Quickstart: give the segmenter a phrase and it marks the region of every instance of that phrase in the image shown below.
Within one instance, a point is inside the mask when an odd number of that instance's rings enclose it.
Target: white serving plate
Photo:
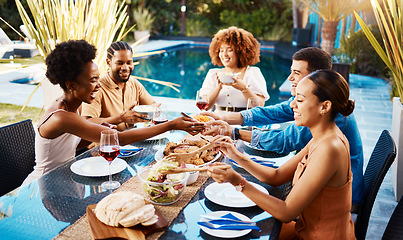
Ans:
[[[214,182],[206,187],[204,191],[206,198],[215,203],[223,206],[239,208],[244,207],[249,207],[256,206],[256,204],[241,192],[237,191],[233,185],[229,183],[221,183]],[[260,185],[252,182],[249,182],[261,191],[268,194],[267,189]]]
[[[163,158],[164,157],[163,152],[165,148],[166,147],[163,147],[159,149],[155,154],[154,159],[157,161],[161,161]],[[221,154],[221,152],[219,152],[215,155],[214,159],[206,163],[199,165],[197,166],[199,167],[207,165],[214,162],[220,158]]]
[[[96,157],[91,157],[82,159],[75,162],[70,166],[71,171],[78,175],[90,177],[94,177],[109,176],[109,163],[101,156]],[[111,174],[115,174],[120,172],[127,168],[127,162],[117,157],[111,164]]]

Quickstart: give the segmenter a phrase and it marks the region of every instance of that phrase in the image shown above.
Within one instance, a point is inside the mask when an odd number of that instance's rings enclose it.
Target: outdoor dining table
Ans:
[[[77,175],[71,171],[70,166],[75,162],[81,159],[97,155],[98,151],[94,148],[81,154],[29,184],[16,189],[0,197],[0,231],[1,239],[87,239],[92,238],[86,217],[86,206],[98,203],[102,199],[114,191],[104,190],[100,186],[108,177],[88,177]],[[254,230],[238,239],[275,239],[274,235],[278,234],[280,224],[269,214],[256,206],[239,208],[227,207],[216,204],[205,197],[204,190],[208,185],[214,182],[205,172],[201,172],[198,180],[202,179],[206,181],[196,188],[187,187],[182,198],[183,206],[178,208],[177,203],[165,206],[154,205],[157,209],[163,207],[164,216],[168,221],[169,226],[161,231],[148,236],[147,239],[219,239],[204,232],[197,223],[203,215],[215,211],[235,211],[248,217],[260,227],[261,232]],[[154,154],[169,141],[177,142],[188,133],[180,131],[170,131],[166,139],[138,142],[131,144],[144,149],[133,156],[124,159],[127,163],[127,168],[121,172],[113,175],[113,180],[119,181],[123,187],[130,187],[131,182],[137,179],[136,175],[139,170],[155,161]],[[260,182],[240,167],[232,166],[248,180],[259,184],[267,189],[274,196],[281,197],[282,187],[274,188]],[[185,199],[187,190],[194,192],[189,199]],[[81,225],[86,225],[80,230],[74,230]],[[177,210],[171,212],[170,208]]]

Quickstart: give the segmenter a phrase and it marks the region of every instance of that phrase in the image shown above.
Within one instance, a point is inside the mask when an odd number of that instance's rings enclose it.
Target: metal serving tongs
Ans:
[[[213,148],[216,146],[214,142],[209,142],[209,143],[202,147],[194,151],[187,153],[173,153],[164,158],[166,158],[166,159],[178,162],[180,164],[186,160],[191,158],[197,154],[198,154],[206,150],[208,150]],[[223,139],[224,137],[220,138],[215,141],[219,141]]]
[[[163,174],[173,174],[186,172],[203,171],[207,171],[208,169],[208,168],[204,166],[205,167],[189,168],[177,168],[166,170],[161,170],[160,173]],[[220,169],[227,169],[231,166],[225,165],[221,166],[213,166]]]

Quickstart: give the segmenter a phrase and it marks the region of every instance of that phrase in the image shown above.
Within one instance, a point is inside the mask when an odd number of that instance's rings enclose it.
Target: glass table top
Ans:
[[[96,150],[89,150],[72,159],[68,162],[29,184],[16,189],[9,193],[0,197],[0,232],[3,239],[52,239],[86,213],[86,206],[97,203],[112,192],[111,190],[103,190],[100,185],[109,177],[86,177],[75,174],[70,170],[70,165],[76,161],[93,155]],[[263,211],[257,206],[245,208],[234,208],[219,206],[204,197],[204,188],[214,181],[209,178],[199,191],[185,208],[180,212],[178,216],[165,232],[160,239],[217,239],[202,231],[197,224],[201,215],[214,211],[219,211],[223,210],[240,212],[258,223],[262,230],[261,232],[253,231],[240,239],[269,239],[274,220],[268,213]],[[153,161],[155,152],[169,141],[177,142],[188,133],[177,131],[171,131],[167,139],[134,143],[133,146],[145,148],[134,156],[123,158],[128,164],[126,169],[119,173],[113,175],[113,179],[123,183],[135,175],[139,170]],[[277,188],[272,188],[255,179],[243,169],[235,166],[233,167],[249,180],[256,182],[268,189],[270,194],[279,196],[281,190]]]

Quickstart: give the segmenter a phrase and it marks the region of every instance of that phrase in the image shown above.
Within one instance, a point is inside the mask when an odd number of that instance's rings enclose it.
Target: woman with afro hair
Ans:
[[[104,125],[92,123],[80,116],[81,106],[82,102],[91,103],[95,98],[100,87],[98,66],[93,62],[96,54],[96,48],[84,40],[72,40],[56,45],[55,49],[47,56],[46,61],[47,68],[46,75],[50,82],[55,85],[59,84],[65,93],[60,97],[48,108],[38,124],[35,144],[36,164],[33,171],[25,180],[23,184],[30,182],[62,164],[75,156],[76,149],[82,138],[82,143],[95,142],[99,142],[102,131],[110,128]],[[147,128],[133,129],[122,132],[118,132],[119,144],[124,145],[146,139],[170,130],[183,130],[192,133],[196,133],[204,128],[204,124],[192,119],[184,117],[180,117],[168,122]]]
[[[247,106],[247,100],[252,97],[259,99],[259,106],[263,106],[265,101],[269,99],[269,95],[267,91],[266,82],[263,75],[258,67],[252,66],[260,61],[260,45],[250,32],[233,26],[219,31],[215,34],[209,48],[209,54],[211,58],[211,62],[215,65],[220,66],[224,66],[224,68],[218,68],[210,69],[201,88],[201,92],[207,94],[209,98],[209,107],[206,109],[211,109],[216,104],[217,111],[238,111],[245,110]],[[233,74],[232,79],[235,81],[231,83],[222,83],[219,78],[219,74]]]

